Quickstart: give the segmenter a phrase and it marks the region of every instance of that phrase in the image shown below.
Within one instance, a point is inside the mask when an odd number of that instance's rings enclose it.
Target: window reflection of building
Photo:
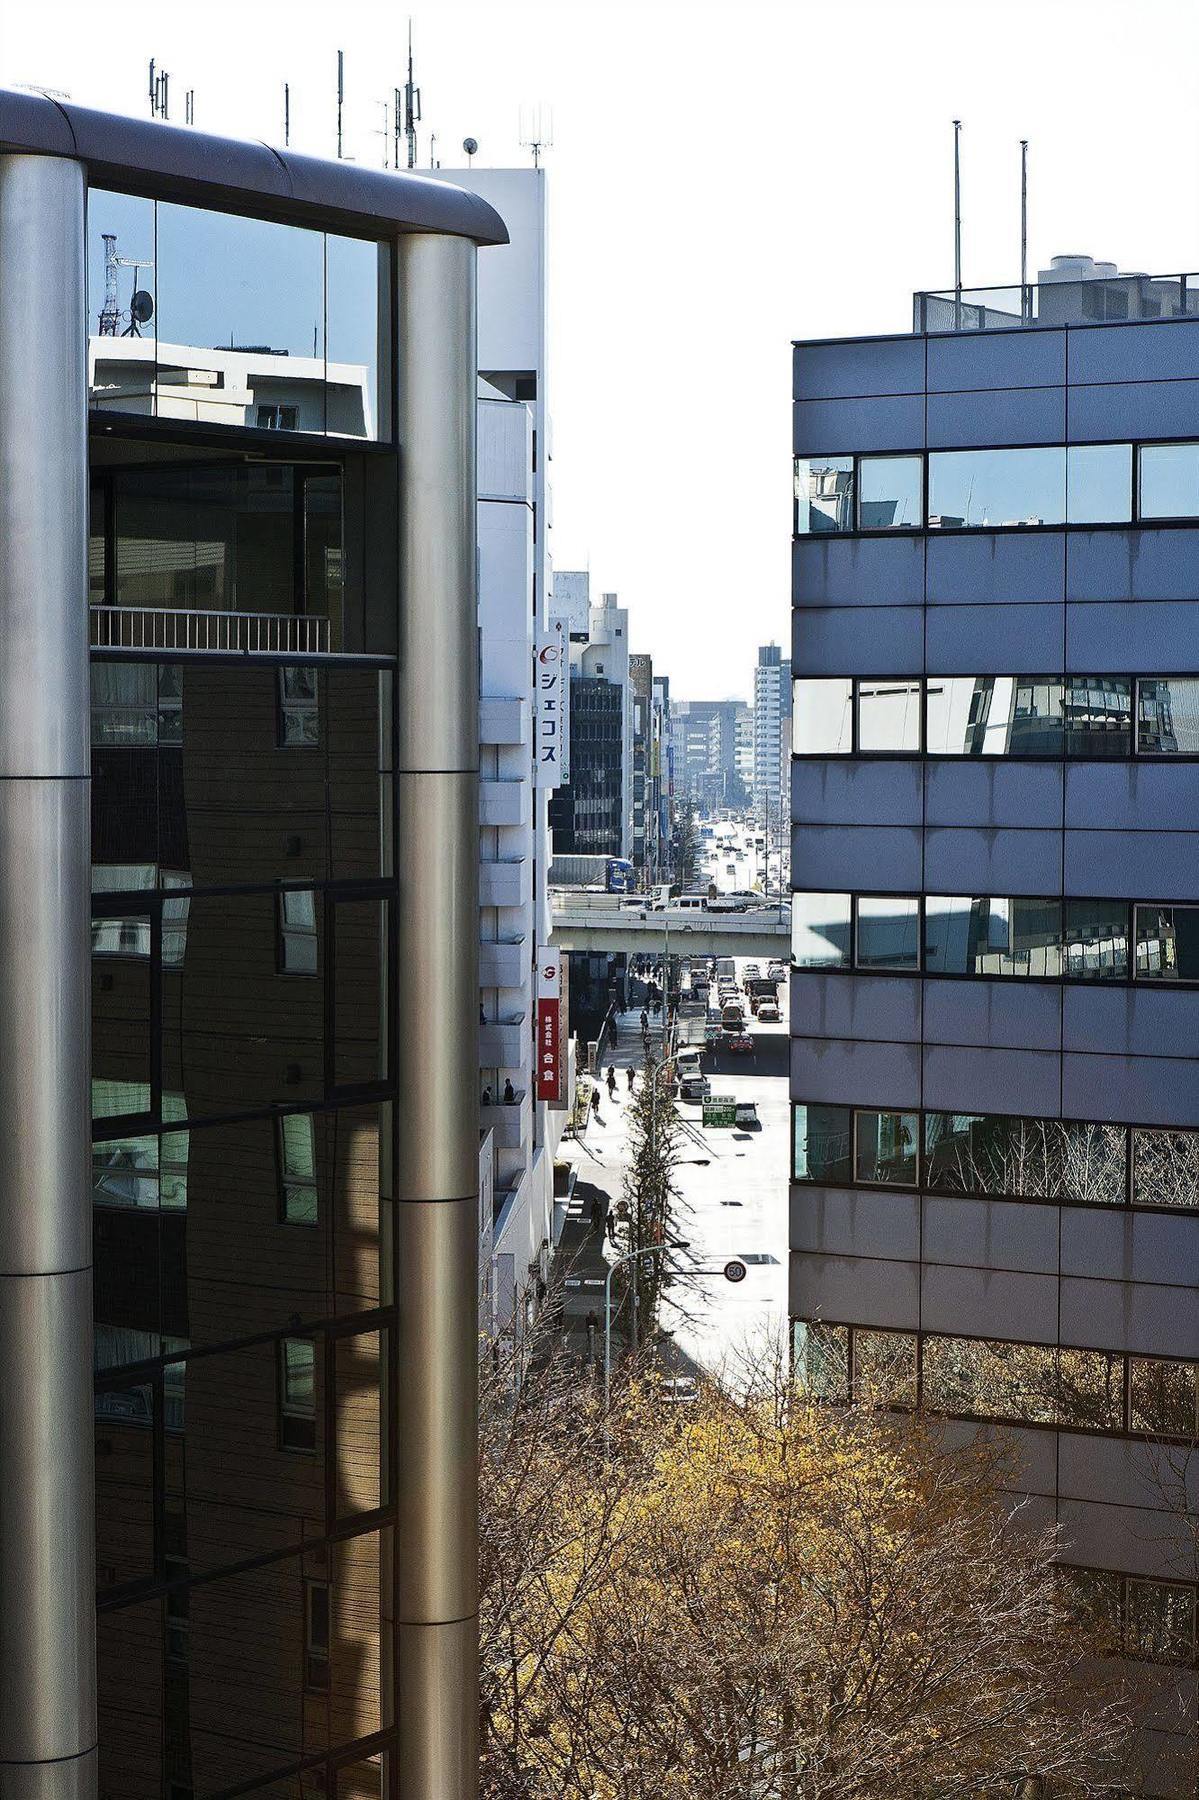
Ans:
[[[391,730],[388,668],[326,659],[300,666],[239,656],[103,654],[93,661],[93,1040],[97,1490],[103,1786],[114,1794],[216,1793],[257,1780],[298,1797],[343,1749],[354,1765],[337,1792],[379,1794],[381,1534],[389,1528],[381,1401],[392,1351],[389,1275],[381,1268],[380,1156],[391,1113],[383,992],[395,874],[383,851]],[[340,476],[324,466],[104,468],[94,509],[92,604],[319,615],[338,645],[344,630]]]

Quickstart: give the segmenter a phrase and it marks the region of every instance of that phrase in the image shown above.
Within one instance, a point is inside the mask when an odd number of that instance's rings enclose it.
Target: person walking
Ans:
[[[630,1065],[626,1071],[627,1079],[627,1088],[630,1095],[632,1094],[634,1086],[635,1074],[634,1068]]]
[[[600,1099],[599,1088],[595,1087],[592,1091],[591,1100],[591,1104],[592,1112],[598,1122],[600,1115]]]
[[[616,1093],[617,1079],[615,1067],[610,1064],[606,1078],[610,1101],[614,1102]]]
[[[647,1011],[643,1009],[640,1016],[640,1024],[643,1035],[647,1032],[649,1023],[649,1016]]]

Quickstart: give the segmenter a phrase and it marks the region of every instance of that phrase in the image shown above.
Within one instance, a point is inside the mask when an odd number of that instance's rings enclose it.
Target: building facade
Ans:
[[[0,1504],[0,1786],[49,1797],[333,1794],[466,1797],[476,1751],[474,1516],[477,1308],[477,712],[474,591],[475,244],[504,241],[499,216],[472,196],[16,94],[0,94],[0,719],[0,1169],[0,1378]],[[40,288],[38,333],[24,330],[22,293]],[[429,668],[451,671],[429,699]]]
[[[549,811],[553,854],[611,855],[631,859],[633,835],[633,763],[634,707],[629,665],[628,614],[613,593],[604,593],[600,606],[590,604],[588,576],[573,571],[553,572],[554,611],[561,613],[570,626],[570,781],[554,792]]]
[[[680,780],[691,803],[705,807],[746,805],[750,797],[747,776],[746,741],[749,737],[749,762],[752,766],[752,711],[743,701],[729,699],[717,701],[673,701],[673,719],[680,751]]]
[[[952,296],[918,296],[917,314],[942,328],[900,336],[795,345],[794,664],[791,1293],[798,1360],[818,1393],[880,1383],[886,1399],[1013,1431],[1030,1523],[1057,1523],[1067,1578],[1118,1632],[1146,1701],[1143,1792],[1192,1793],[1197,1584],[1188,1455],[1196,1443],[1199,1370],[1199,753],[1195,706],[1199,690],[1199,328],[1184,283],[1079,282],[961,307]]]
[[[753,731],[754,745],[753,801],[756,812],[773,834],[785,815],[785,799],[789,769],[791,696],[791,663],[783,658],[779,645],[760,646],[754,672]]]

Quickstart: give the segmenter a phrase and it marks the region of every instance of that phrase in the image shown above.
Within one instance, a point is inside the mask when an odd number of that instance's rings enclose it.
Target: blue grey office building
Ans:
[[[1199,1418],[1199,277],[1135,278],[1071,257],[1022,289],[917,295],[912,333],[794,346],[794,670],[791,1294],[796,1356],[813,1386],[832,1400],[869,1385],[888,1402],[1013,1431],[1031,1522],[1057,1522],[1064,1579],[1109,1618],[1147,1704],[1139,1792],[1170,1796],[1193,1792],[1197,1579],[1193,1463]]]

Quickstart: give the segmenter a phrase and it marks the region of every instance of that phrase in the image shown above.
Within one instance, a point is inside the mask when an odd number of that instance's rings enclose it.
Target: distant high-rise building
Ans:
[[[589,578],[578,571],[553,572],[554,611],[567,612],[570,620],[570,781],[554,792],[549,812],[554,854],[597,854],[631,858],[633,833],[632,785],[634,718],[632,681],[629,674],[628,611],[618,605],[616,593],[605,593],[599,606],[587,604],[584,624],[583,595],[589,596]]]
[[[714,701],[673,701],[673,717],[679,749],[679,790],[691,803],[704,806],[745,804],[749,797],[744,781],[744,756],[737,751],[751,714],[745,702],[733,699]]]
[[[789,754],[789,744],[791,663],[783,658],[779,645],[773,644],[760,647],[754,674],[754,761],[753,796],[755,808],[770,827],[776,826],[783,816]]]

